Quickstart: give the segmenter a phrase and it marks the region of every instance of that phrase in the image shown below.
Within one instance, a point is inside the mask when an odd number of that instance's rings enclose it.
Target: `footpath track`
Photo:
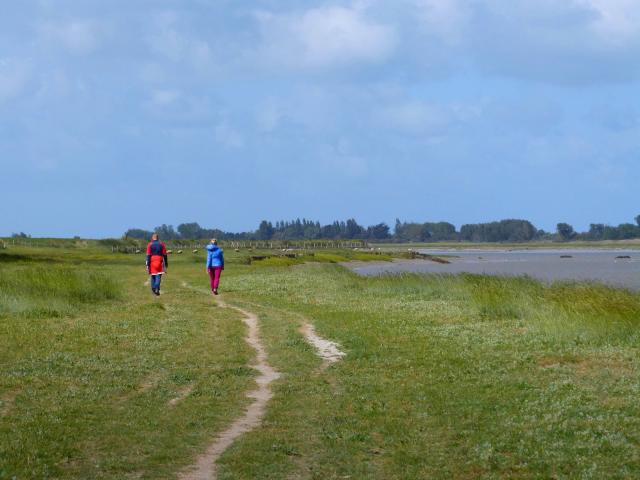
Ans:
[[[237,311],[243,316],[242,320],[247,328],[246,343],[256,351],[255,363],[250,366],[260,374],[256,379],[257,388],[247,393],[247,397],[253,400],[243,415],[236,419],[227,429],[220,433],[193,465],[187,469],[178,477],[182,480],[215,480],[217,476],[217,461],[224,452],[242,435],[251,431],[260,425],[265,414],[267,404],[274,395],[270,384],[279,378],[281,373],[269,364],[266,350],[261,338],[258,316],[254,313],[233,305],[227,304],[218,297],[215,301],[219,307]],[[317,354],[323,361],[321,371],[341,359],[345,355],[339,349],[337,344],[318,336],[313,325],[305,319],[299,331],[314,348]],[[181,286],[203,293],[210,292],[189,285],[183,281]]]
[[[258,371],[259,375],[256,379],[258,388],[248,393],[246,397],[254,399],[243,415],[234,421],[227,429],[223,431],[197,460],[194,467],[179,477],[184,480],[210,480],[217,479],[216,462],[223,452],[232,445],[237,438],[259,426],[265,413],[266,405],[273,395],[270,384],[280,377],[280,373],[268,363],[267,353],[260,337],[258,319],[255,314],[227,304],[218,300],[219,307],[236,310],[243,315],[243,320],[248,330],[245,340],[256,352],[256,363],[251,367]]]

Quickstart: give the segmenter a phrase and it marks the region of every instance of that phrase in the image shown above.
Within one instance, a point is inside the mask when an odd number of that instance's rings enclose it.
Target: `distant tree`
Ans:
[[[589,240],[601,240],[604,238],[605,226],[604,224],[590,224],[590,226],[589,230],[586,235]]]
[[[446,222],[439,222],[435,223],[425,223],[424,226],[425,233],[423,233],[423,236],[429,238],[430,242],[431,241],[457,240],[458,235],[455,227],[453,224]]]
[[[202,238],[209,237],[209,235],[203,235],[206,231],[202,229],[196,221],[192,223],[183,223],[178,225],[177,230],[183,239],[198,239]]]
[[[310,240],[311,239],[315,239],[319,238],[320,232],[321,227],[319,222],[305,221],[303,225],[303,235],[304,239]]]
[[[170,225],[163,224],[155,229],[163,240],[216,238],[224,240],[249,240],[253,239],[268,240],[355,239],[369,239],[374,240],[391,239],[397,242],[421,242],[454,241],[460,240],[478,242],[521,242],[533,240],[558,239],[612,240],[634,238],[640,238],[640,214],[635,219],[637,224],[627,223],[615,227],[602,224],[591,224],[588,231],[577,234],[571,225],[564,223],[557,224],[557,234],[538,230],[530,221],[518,219],[509,219],[493,222],[461,225],[459,233],[453,224],[446,222],[429,222],[423,223],[395,221],[393,234],[384,222],[364,228],[353,217],[345,221],[336,221],[326,225],[304,218],[291,221],[280,220],[275,222],[275,226],[269,221],[263,220],[256,231],[248,232],[227,232],[217,229],[205,229],[195,222],[178,224],[177,231]],[[125,239],[148,239],[153,231],[135,228],[126,231],[124,235]],[[12,235],[17,238],[29,238],[27,234],[22,232]]]
[[[431,238],[431,234],[429,230],[428,224],[417,223],[413,222],[407,222],[399,223],[397,220],[395,228],[394,236],[397,241],[404,242],[423,242],[427,241]]]
[[[389,238],[390,234],[389,233],[390,227],[385,223],[379,223],[379,224],[367,227],[367,237],[374,240],[381,240]]]
[[[174,240],[179,238],[181,236],[173,229],[175,228],[171,225],[162,224],[162,225],[155,228],[155,233],[157,233],[162,240]]]
[[[530,221],[523,220],[514,220],[510,220],[502,221],[501,224],[504,230],[504,233],[508,241],[520,242],[533,240],[532,239],[536,236],[537,230]]]
[[[526,220],[509,219],[496,222],[463,225],[460,230],[460,238],[463,240],[477,242],[502,242],[506,241],[515,242],[529,241],[536,237],[538,231],[532,223]]]
[[[640,232],[639,226],[629,223],[625,223],[617,226],[618,234],[618,239],[629,239],[636,238]]]
[[[260,224],[258,229],[256,232],[256,238],[259,240],[268,240],[272,239],[275,232],[274,227],[273,229],[272,223],[264,220]]]
[[[603,234],[603,239],[606,240],[618,240],[620,232],[619,232],[618,228],[611,226],[607,225],[604,229]]]
[[[351,218],[346,222],[345,226],[344,237],[348,239],[354,239],[362,237],[365,229],[357,223],[355,219]]]
[[[559,236],[563,241],[567,241],[573,239],[576,235],[574,228],[570,225],[566,223],[557,223],[557,232]]]
[[[135,228],[133,228],[126,231],[123,236],[126,239],[130,238],[133,239],[149,239],[151,236],[153,232],[146,230]]]
[[[321,227],[320,236],[321,238],[330,239],[335,239],[340,237],[340,225],[338,221]]]
[[[26,239],[27,238],[31,238],[31,235],[29,235],[23,232],[18,232],[20,233],[14,233],[12,234],[12,238],[22,238]]]

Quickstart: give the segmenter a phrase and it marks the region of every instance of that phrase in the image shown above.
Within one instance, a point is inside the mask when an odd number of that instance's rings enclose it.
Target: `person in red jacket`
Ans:
[[[154,233],[147,247],[146,258],[146,267],[151,279],[150,283],[152,292],[156,295],[160,295],[160,285],[162,276],[166,271],[168,264],[167,250],[165,244],[159,241],[158,233]]]

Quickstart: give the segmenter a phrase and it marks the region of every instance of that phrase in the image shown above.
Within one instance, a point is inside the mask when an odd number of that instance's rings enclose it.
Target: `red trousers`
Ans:
[[[222,267],[210,267],[209,266],[208,271],[210,277],[211,289],[215,291],[218,287],[221,274],[222,270]]]

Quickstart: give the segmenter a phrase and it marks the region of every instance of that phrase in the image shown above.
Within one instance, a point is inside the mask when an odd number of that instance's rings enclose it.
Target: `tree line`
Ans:
[[[559,223],[557,226],[557,233],[559,238],[565,241],[574,240],[585,240],[589,241],[606,240],[620,240],[640,238],[640,214],[634,218],[635,223],[623,223],[617,226],[612,226],[600,223],[591,223],[588,231],[579,233],[574,230],[572,226],[566,223]]]
[[[126,231],[123,237],[134,239],[148,239],[154,231],[164,240],[186,240],[216,238],[223,240],[313,240],[317,239],[332,240],[357,240],[403,242],[428,242],[451,241],[486,242],[523,242],[535,240],[565,241],[578,240],[616,240],[640,238],[640,214],[635,219],[635,223],[625,223],[615,226],[600,224],[591,224],[587,232],[576,232],[570,224],[558,223],[555,232],[547,232],[534,226],[530,221],[518,219],[509,219],[492,222],[462,225],[459,231],[450,222],[429,222],[421,223],[396,220],[393,231],[385,222],[365,227],[352,218],[323,225],[318,221],[303,219],[271,222],[266,220],[261,221],[256,230],[245,232],[229,232],[214,228],[203,228],[196,222],[179,224],[175,229],[172,225],[162,224],[152,231],[138,228],[133,228]]]

